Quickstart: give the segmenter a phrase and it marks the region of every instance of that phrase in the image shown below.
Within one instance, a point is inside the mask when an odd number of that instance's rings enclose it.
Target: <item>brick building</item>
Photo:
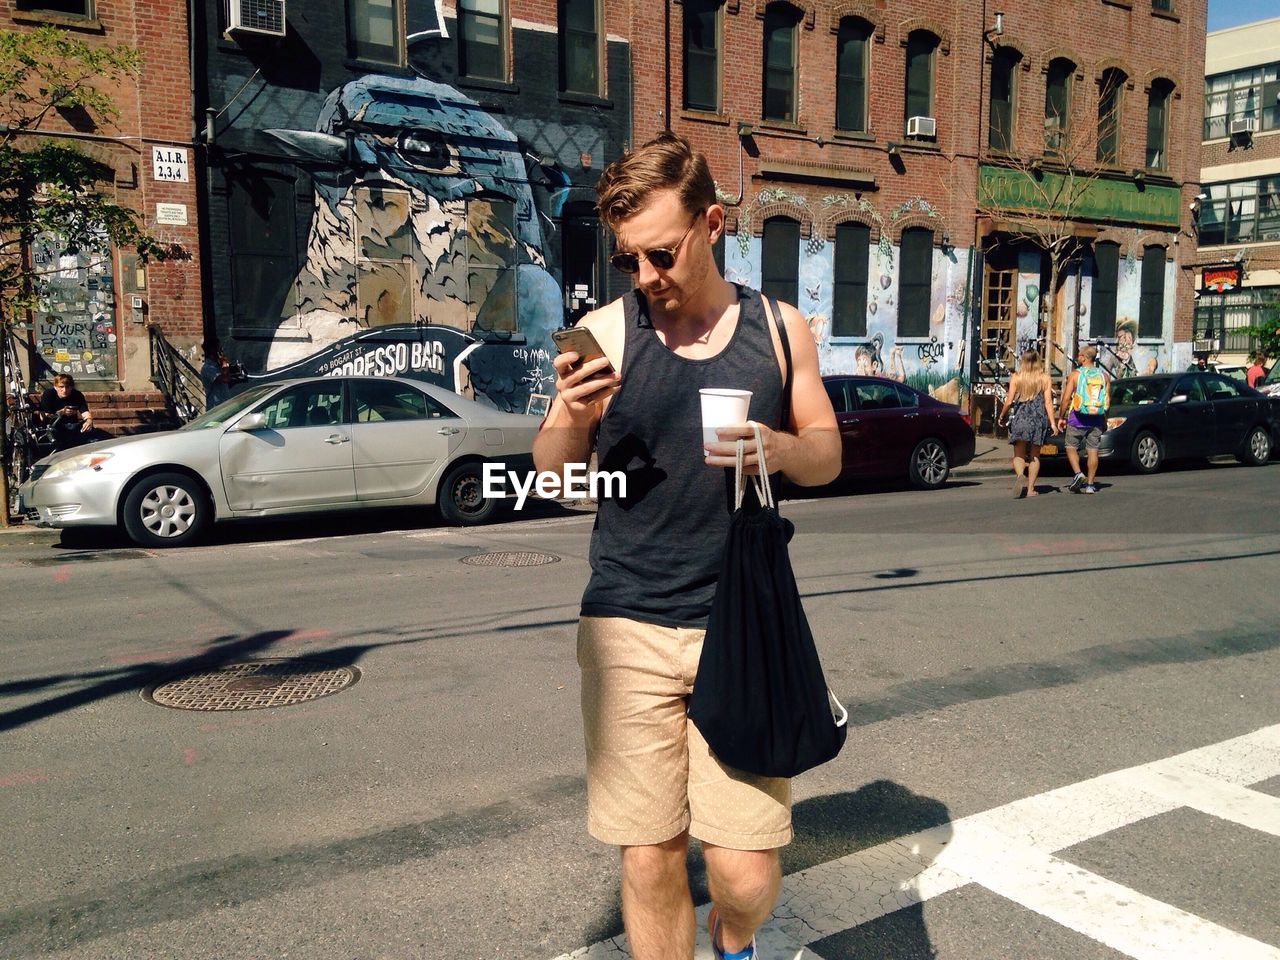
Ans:
[[[203,143],[205,235],[212,251],[210,330],[253,377],[365,367],[364,353],[376,341],[406,363],[381,363],[379,370],[421,376],[512,411],[539,410],[554,383],[551,332],[627,286],[626,279],[603,271],[604,239],[594,212],[594,181],[629,139],[631,82],[624,7],[596,0],[524,3],[460,0],[455,4],[388,0],[290,0],[286,5],[195,0],[197,114],[208,119]]]
[[[30,344],[35,361],[34,379],[45,380],[57,371],[71,373],[89,396],[100,424],[112,426],[113,412],[156,405],[160,399],[152,386],[147,324],[156,324],[177,344],[194,357],[203,333],[199,242],[196,218],[195,177],[191,174],[193,117],[190,92],[189,43],[185,5],[171,0],[0,0],[0,25],[18,31],[49,23],[90,40],[136,47],[144,57],[140,75],[109,89],[120,115],[112,125],[96,126],[86,117],[53,115],[41,128],[41,136],[66,137],[110,171],[104,187],[122,205],[136,210],[145,229],[164,242],[179,244],[191,258],[141,265],[128,250],[65,252],[55,236],[38,237],[32,255],[37,264],[55,266],[41,282],[40,303],[32,318]]]
[[[996,4],[801,0],[685,0],[669,5],[669,27],[660,30],[663,5],[638,2],[633,6],[634,138],[640,143],[669,124],[708,154],[730,216],[723,258],[727,275],[791,299],[810,319],[824,372],[878,371],[956,402],[972,403],[979,427],[987,425],[1016,350],[1037,343],[1060,373],[1080,340],[1097,339],[1106,364],[1117,374],[1174,369],[1190,360],[1193,246],[1188,206],[1198,192],[1200,116],[1206,9],[1204,0],[1069,0],[1051,5],[1025,0]],[[1065,181],[1072,199],[1057,229],[1065,235],[1056,278],[1041,244],[1029,242],[1027,224],[1037,220],[1037,198]]]
[[[1245,330],[1269,315],[1280,318],[1280,17],[1209,33],[1207,42],[1201,178],[1203,182],[1199,213],[1199,296],[1195,310],[1195,344],[1221,364],[1244,364],[1255,344]]]

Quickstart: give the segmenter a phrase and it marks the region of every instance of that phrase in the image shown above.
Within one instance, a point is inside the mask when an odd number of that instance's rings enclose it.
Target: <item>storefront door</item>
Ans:
[[[594,215],[572,215],[567,211],[562,226],[562,252],[565,325],[572,325],[585,314],[597,308],[600,288],[600,222]]]
[[[972,419],[976,432],[987,435],[1003,435],[1003,429],[996,426],[996,415],[1003,400],[1009,378],[1015,366],[1016,302],[1018,275],[1016,255],[1008,251],[994,249],[986,259],[977,348],[974,353],[973,398]]]

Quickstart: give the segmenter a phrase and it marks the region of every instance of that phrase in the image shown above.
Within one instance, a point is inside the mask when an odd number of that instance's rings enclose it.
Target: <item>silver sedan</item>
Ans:
[[[472,525],[490,520],[503,501],[484,496],[484,463],[496,463],[514,471],[532,469],[531,449],[538,422],[532,417],[502,413],[429,384],[399,378],[321,377],[252,386],[175,431],[115,438],[55,454],[37,463],[19,495],[27,518],[45,527],[122,526],[133,540],[145,546],[177,546],[195,542],[213,521],[391,506],[436,505],[447,522]]]

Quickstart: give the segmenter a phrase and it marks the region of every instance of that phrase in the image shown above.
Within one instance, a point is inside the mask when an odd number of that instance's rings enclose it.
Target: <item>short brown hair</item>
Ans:
[[[70,389],[75,387],[75,381],[71,375],[63,373],[58,373],[52,379],[53,386],[64,385]]]
[[[605,169],[596,186],[599,215],[612,230],[639,211],[650,199],[653,192],[664,189],[676,189],[686,211],[693,214],[705,209],[716,202],[715,187],[705,156],[695,151],[686,139],[668,131],[616,160]]]
[[[1098,358],[1098,349],[1095,345],[1087,344],[1081,347],[1080,351],[1089,363],[1093,363]]]

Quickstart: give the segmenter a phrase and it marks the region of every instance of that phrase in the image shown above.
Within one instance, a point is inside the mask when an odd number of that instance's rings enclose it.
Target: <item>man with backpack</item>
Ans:
[[[1085,344],[1079,350],[1076,358],[1077,368],[1071,378],[1071,390],[1063,389],[1058,428],[1065,431],[1065,446],[1068,461],[1073,471],[1073,477],[1068,488],[1074,493],[1094,494],[1098,492],[1094,482],[1098,465],[1100,440],[1106,425],[1106,412],[1109,406],[1110,378],[1106,371],[1096,364],[1098,353],[1097,346]],[[1079,452],[1083,448],[1087,454],[1087,475],[1081,472]]]

